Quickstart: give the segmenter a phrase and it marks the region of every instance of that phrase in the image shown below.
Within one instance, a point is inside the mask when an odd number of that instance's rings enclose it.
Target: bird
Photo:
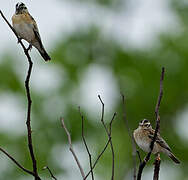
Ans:
[[[155,131],[152,127],[149,121],[150,120],[144,119],[139,124],[138,128],[133,132],[133,136],[137,144],[142,150],[146,152],[150,152],[150,146],[151,142],[153,139]],[[157,133],[156,142],[155,140],[154,146],[152,152],[154,154],[158,156],[159,153],[161,152],[165,154],[172,159],[175,163],[179,164],[180,162],[175,156],[172,152],[169,146],[166,142],[160,135],[161,134]]]
[[[44,47],[42,43],[38,28],[36,22],[32,16],[30,14],[27,8],[24,3],[20,2],[19,1],[16,5],[16,9],[15,13],[12,17],[12,23],[13,27],[20,39],[20,40],[22,39],[26,40],[29,44],[28,50],[29,49],[33,48],[31,47],[33,46],[37,49],[45,61],[47,61],[51,60],[50,56],[49,56]]]

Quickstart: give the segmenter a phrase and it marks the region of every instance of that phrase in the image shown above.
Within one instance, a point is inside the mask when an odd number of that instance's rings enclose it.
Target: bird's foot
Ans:
[[[155,161],[153,164],[154,166],[157,162],[158,163],[161,161],[160,156],[159,152],[156,156]]]
[[[158,157],[157,155],[156,160],[159,161],[161,160],[159,155]]]
[[[156,160],[158,161],[162,160],[160,158],[160,154],[158,153],[156,157]]]

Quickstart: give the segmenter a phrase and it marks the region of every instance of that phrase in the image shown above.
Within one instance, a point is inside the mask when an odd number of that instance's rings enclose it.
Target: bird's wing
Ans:
[[[167,143],[165,141],[160,135],[161,134],[157,133],[156,142],[157,143],[162,147],[166,149],[171,152],[171,150]],[[153,140],[154,135],[155,131],[152,129],[149,134],[148,137]]]
[[[36,22],[32,16],[30,14],[33,24],[33,30],[36,38],[39,43],[41,48],[43,48],[42,42],[41,39],[38,28]]]

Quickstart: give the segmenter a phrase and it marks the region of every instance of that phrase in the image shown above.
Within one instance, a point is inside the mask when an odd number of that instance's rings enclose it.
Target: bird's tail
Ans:
[[[179,164],[180,162],[171,152],[167,155],[176,163]]]
[[[39,52],[45,61],[47,61],[51,60],[50,56],[48,54],[45,50],[44,47],[41,51],[40,49]]]

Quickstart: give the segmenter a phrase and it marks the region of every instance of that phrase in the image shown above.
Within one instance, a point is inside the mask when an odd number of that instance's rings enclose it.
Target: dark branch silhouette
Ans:
[[[159,110],[162,98],[163,94],[163,82],[165,73],[165,69],[163,66],[162,69],[160,81],[160,90],[157,102],[155,110],[156,120],[159,115]]]
[[[58,180],[57,179],[53,174],[49,167],[47,166],[46,165],[43,169],[43,170],[47,169],[51,176],[54,180]]]
[[[101,98],[99,94],[98,97],[102,105],[102,112],[101,121],[105,129],[107,135],[110,140],[110,145],[112,153],[112,173],[111,180],[114,180],[114,163],[115,165],[114,157],[115,157],[114,153],[114,149],[112,141],[111,134],[112,128],[111,130],[112,126],[111,127],[112,120],[110,123],[109,131],[104,121],[104,103]],[[115,112],[112,119],[113,120],[115,118],[116,114]]]
[[[3,18],[15,35],[17,37],[18,41],[21,45],[27,58],[29,65],[28,71],[25,82],[26,93],[28,102],[27,115],[27,119],[26,123],[27,127],[28,141],[28,146],[31,158],[32,159],[33,169],[35,180],[40,180],[40,177],[38,175],[37,164],[34,153],[32,141],[32,137],[31,122],[31,104],[32,102],[30,92],[29,83],[31,75],[32,68],[33,64],[31,60],[31,58],[28,51],[30,50],[26,48],[19,37],[14,29],[10,24],[3,14],[1,10],[0,13]]]
[[[141,161],[139,151],[136,150],[136,146],[133,135],[131,132],[127,118],[126,109],[125,97],[124,94],[120,94],[122,95],[123,111],[123,116],[126,126],[128,133],[129,136],[131,140],[132,150],[133,167],[133,179],[136,180],[136,152],[137,154],[138,152],[139,156],[140,161]]]
[[[136,151],[139,159],[140,164],[142,161],[141,156],[139,151],[138,150]]]
[[[77,157],[75,152],[74,151],[73,147],[72,146],[72,142],[70,134],[67,128],[66,127],[65,122],[64,124],[64,120],[65,119],[61,118],[61,122],[62,126],[64,129],[67,135],[69,145],[69,149],[71,152],[77,164],[81,174],[84,180],[85,175],[82,167],[78,159],[78,157]]]
[[[109,124],[109,130],[107,127],[105,123],[104,122],[104,104],[100,96],[98,96],[102,104],[102,114],[101,121],[103,125],[108,136],[108,140],[100,154],[97,157],[97,158],[93,164],[92,162],[91,153],[90,153],[84,134],[84,118],[80,110],[80,106],[79,108],[79,112],[81,117],[82,123],[82,137],[85,147],[87,151],[88,157],[89,155],[90,168],[89,172],[85,175],[82,167],[73,149],[72,144],[71,137],[69,132],[67,129],[63,118],[61,118],[61,122],[62,126],[64,129],[66,133],[68,138],[69,148],[76,162],[81,174],[83,178],[83,180],[86,180],[91,173],[92,179],[93,180],[94,180],[94,175],[93,171],[95,167],[99,161],[103,154],[106,150],[109,144],[111,145],[112,157],[112,175],[111,179],[114,180],[114,151],[112,142],[111,138],[112,130],[112,125],[114,118],[115,120],[116,113],[114,113],[112,118]]]
[[[21,165],[8,153],[3,149],[1,147],[0,150],[2,152],[10,159],[21,169],[27,173],[33,175],[34,177],[34,173],[32,171],[28,170]]]
[[[145,166],[149,160],[153,149],[154,148],[154,144],[156,140],[157,134],[160,128],[160,121],[159,110],[161,102],[161,101],[163,94],[163,84],[165,69],[163,66],[160,80],[160,90],[156,106],[155,110],[156,120],[156,126],[154,136],[152,141],[151,142],[150,147],[150,151],[139,166],[139,168],[137,176],[137,180],[141,180],[142,173]],[[157,169],[159,170],[159,168]],[[159,173],[159,171],[157,172]]]
[[[81,115],[80,106],[79,108],[79,112],[81,117],[82,123],[82,137],[86,150],[88,154],[89,160],[90,168],[92,179],[93,180],[94,180],[94,176],[92,166],[92,159],[91,154],[86,141],[84,134],[84,118],[82,114]]]
[[[89,176],[91,172],[95,167],[106,150],[109,144],[111,144],[112,158],[112,177],[111,177],[113,180],[114,176],[114,154],[113,145],[111,140],[112,138],[111,139],[112,128],[112,124],[115,118],[116,114],[117,113],[114,113],[112,118],[109,124],[109,131],[108,129],[104,122],[104,104],[101,98],[99,97],[101,96],[98,96],[102,104],[102,110],[101,121],[103,121],[102,123],[105,129],[108,136],[108,140],[105,145],[103,149],[100,154],[99,154],[97,158],[93,164],[92,168],[86,175],[84,179],[85,180],[86,180],[88,176]]]
[[[160,154],[158,154],[155,159],[154,166],[155,164],[154,169],[154,173],[153,180],[158,180],[159,178],[160,165],[161,161],[160,158]]]
[[[102,156],[104,152],[105,152],[107,148],[110,143],[110,139],[112,138],[108,139],[107,144],[106,142],[105,146],[101,152],[98,156],[94,163],[93,162],[92,170],[93,170]],[[86,175],[84,179],[85,180],[86,180],[89,175],[90,175],[91,171],[91,169]]]

